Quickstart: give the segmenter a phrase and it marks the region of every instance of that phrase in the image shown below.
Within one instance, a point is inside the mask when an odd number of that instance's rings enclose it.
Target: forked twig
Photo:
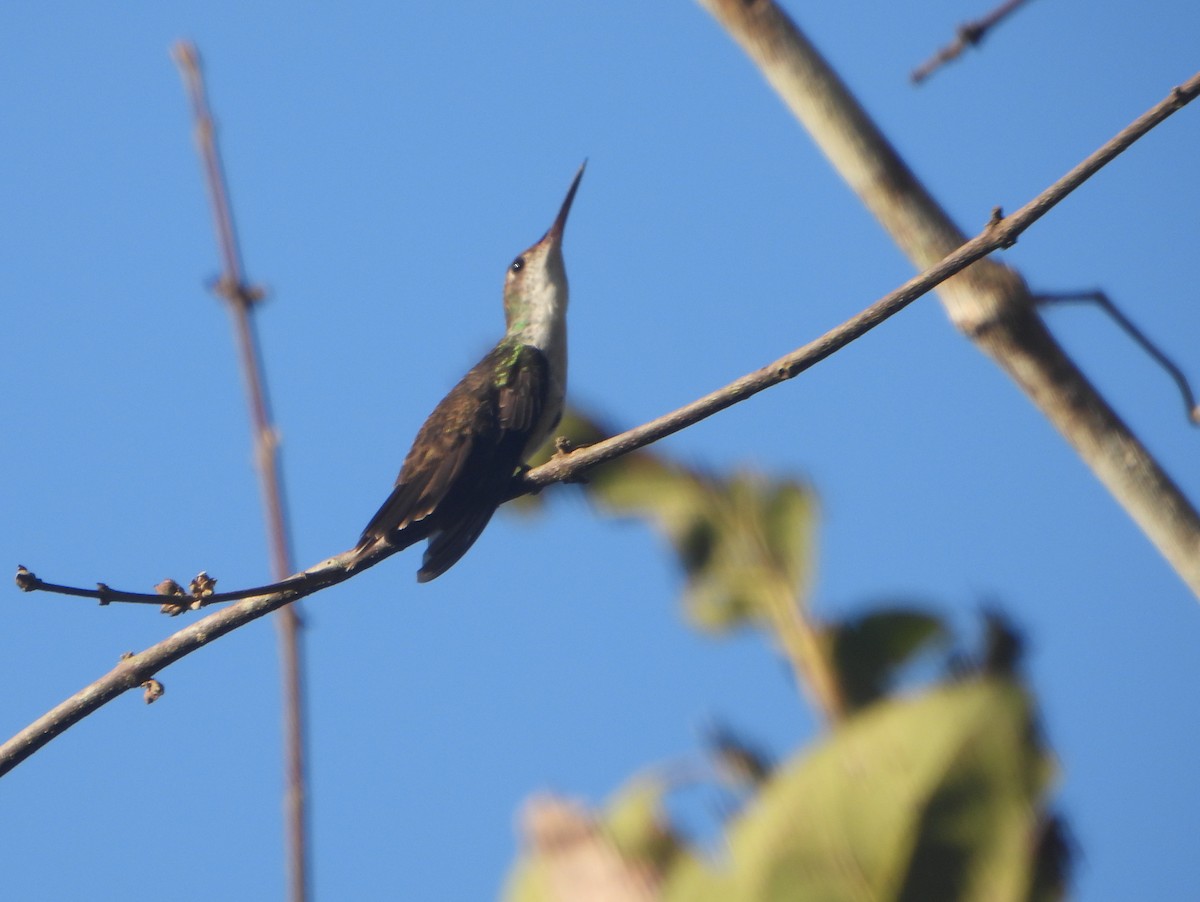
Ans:
[[[1200,425],[1200,409],[1186,376],[1181,369],[1112,302],[1104,291],[1096,290],[1083,292],[1040,293],[1033,295],[1034,302],[1042,306],[1064,303],[1095,303],[1165,371],[1175,383],[1182,397],[1187,419],[1194,425]]]

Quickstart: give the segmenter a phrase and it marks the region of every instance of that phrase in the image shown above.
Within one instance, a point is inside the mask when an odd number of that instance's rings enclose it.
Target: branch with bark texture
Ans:
[[[995,250],[1013,245],[1019,235],[1120,153],[1200,93],[1200,73],[1123,130],[1024,207],[1007,217],[1000,217],[998,209],[985,229],[937,264],[831,331],[763,368],[666,415],[594,445],[565,454],[525,474],[520,481],[525,492],[579,477],[588,469],[656,441],[795,376],[839,350],[944,281]],[[349,550],[299,574],[281,591],[246,598],[209,615],[138,654],[125,658],[108,674],[81,690],[0,746],[0,777],[75,723],[124,692],[142,685],[165,667],[227,633],[304,596],[336,584],[396,553],[399,549],[379,545],[365,556]]]
[[[1038,314],[1026,282],[1015,271],[989,259],[941,286],[939,294],[952,323],[1005,371],[1071,445],[1196,596],[1200,597],[1200,514],[1050,334]],[[800,30],[772,0],[698,0],[743,48],[837,170],[918,269],[928,266],[962,244],[965,236],[924,187],[846,87]],[[1200,88],[1200,75],[1194,75],[1167,98],[1121,132],[1134,138],[1195,97]],[[1120,152],[1114,139],[1108,158]]]

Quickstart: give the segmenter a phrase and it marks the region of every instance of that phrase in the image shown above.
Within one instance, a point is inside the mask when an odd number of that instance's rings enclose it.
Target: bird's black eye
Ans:
[[[525,260],[523,256],[518,256],[512,263],[510,266],[510,272],[516,273],[522,270],[525,265]]]

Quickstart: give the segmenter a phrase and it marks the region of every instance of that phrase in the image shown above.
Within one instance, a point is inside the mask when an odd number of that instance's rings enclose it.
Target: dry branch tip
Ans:
[[[16,584],[21,591],[28,592],[36,591],[40,582],[35,574],[22,565],[18,565],[17,571],[15,577]]]

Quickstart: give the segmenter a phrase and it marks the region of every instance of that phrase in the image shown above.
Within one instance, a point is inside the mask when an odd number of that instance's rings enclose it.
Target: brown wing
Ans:
[[[386,536],[397,542],[401,537],[395,534],[428,518],[423,534],[432,534],[419,577],[423,582],[432,579],[453,565],[473,544],[506,494],[528,438],[540,417],[548,387],[548,363],[537,348],[501,344],[476,365],[447,395],[423,425],[403,465],[394,490],[364,530],[359,543],[360,548]]]
[[[475,420],[483,413],[473,395],[474,369],[442,400],[421,428],[403,464],[392,492],[365,528],[360,541],[360,546],[426,517],[436,509],[467,464],[476,443],[477,424]]]

